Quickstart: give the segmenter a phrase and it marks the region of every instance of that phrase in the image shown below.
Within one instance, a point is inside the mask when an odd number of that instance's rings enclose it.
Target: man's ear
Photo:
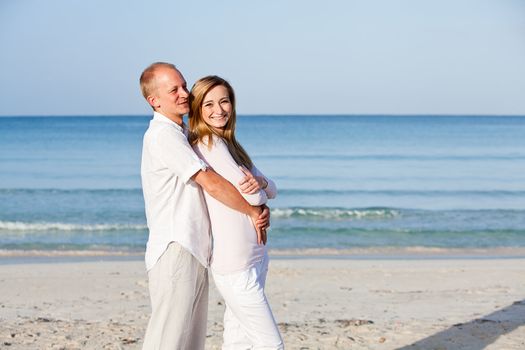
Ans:
[[[149,95],[146,100],[153,108],[155,108],[159,107],[158,102],[158,98],[157,100],[156,96]]]

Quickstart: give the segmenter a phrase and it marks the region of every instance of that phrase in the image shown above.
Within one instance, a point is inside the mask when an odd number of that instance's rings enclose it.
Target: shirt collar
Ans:
[[[184,133],[188,132],[187,131],[187,128],[184,122],[183,121],[182,126],[176,123],[162,114],[158,112],[154,111],[153,116],[153,120],[166,123],[171,125],[175,127],[178,130]]]

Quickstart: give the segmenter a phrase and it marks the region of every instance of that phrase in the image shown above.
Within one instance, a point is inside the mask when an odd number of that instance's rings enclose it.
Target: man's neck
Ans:
[[[177,124],[182,127],[183,121],[183,115],[171,115],[165,114],[161,112],[158,111],[156,112],[164,116]]]

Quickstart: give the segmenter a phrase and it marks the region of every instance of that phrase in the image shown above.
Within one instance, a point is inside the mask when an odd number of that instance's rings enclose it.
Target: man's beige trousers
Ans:
[[[143,350],[165,350],[169,349],[186,350],[199,350],[204,349],[206,336],[208,297],[208,281],[207,270],[186,250],[178,243],[172,242],[158,261],[148,273],[152,313],[147,329],[143,346]]]

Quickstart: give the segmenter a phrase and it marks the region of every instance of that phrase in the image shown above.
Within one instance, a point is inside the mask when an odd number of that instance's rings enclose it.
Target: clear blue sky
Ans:
[[[525,0],[413,0],[311,1],[307,0],[223,1],[37,0],[0,0],[0,115],[130,115],[149,114],[150,110],[139,93],[138,78],[145,65],[158,60],[173,62],[181,69],[190,86],[201,76],[215,74],[225,77],[233,84],[238,96],[238,113],[245,114],[469,114],[525,115]]]

